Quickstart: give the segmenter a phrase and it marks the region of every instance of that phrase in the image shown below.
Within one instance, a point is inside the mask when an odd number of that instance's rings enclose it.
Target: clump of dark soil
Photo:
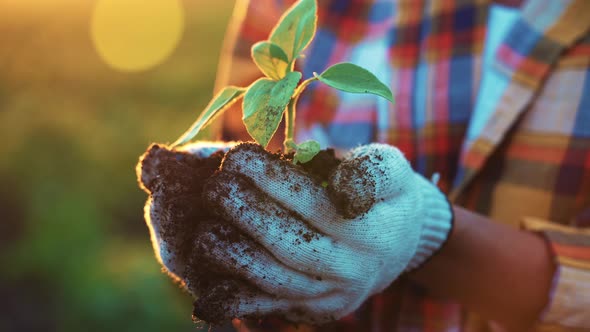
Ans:
[[[224,306],[228,299],[235,298],[237,290],[241,290],[241,294],[255,293],[255,286],[227,271],[217,262],[209,258],[208,252],[213,244],[201,239],[197,240],[199,234],[210,232],[227,241],[234,242],[243,242],[245,235],[232,226],[209,207],[205,205],[206,201],[203,197],[203,189],[208,180],[219,170],[224,154],[220,150],[207,158],[199,158],[187,152],[172,150],[162,145],[152,144],[140,159],[137,169],[140,185],[150,196],[151,208],[148,222],[152,224],[153,231],[159,234],[166,246],[154,245],[160,248],[160,256],[171,274],[181,280],[188,291],[196,298],[194,316],[213,324],[221,323],[232,309]],[[313,160],[300,166],[304,170],[320,183],[327,181],[331,173],[341,162],[335,157],[334,150],[322,150]],[[283,159],[292,159],[292,156],[276,153],[275,157]],[[174,257],[174,264],[167,264],[165,257]]]
[[[327,149],[325,150],[321,150],[313,159],[306,163],[300,165],[304,170],[317,179],[321,181],[327,181],[335,168],[340,164],[340,160],[335,156],[335,151],[332,149]]]

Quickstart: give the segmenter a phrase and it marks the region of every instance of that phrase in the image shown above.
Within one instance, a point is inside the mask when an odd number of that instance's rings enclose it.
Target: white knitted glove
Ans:
[[[228,151],[233,147],[240,143],[239,142],[231,141],[227,142],[223,141],[200,141],[196,142],[177,147],[175,150],[182,152],[187,152],[191,154],[200,158],[206,158],[210,156],[214,153],[218,151],[223,151],[224,153]]]
[[[278,313],[295,322],[322,323],[337,319],[355,310],[371,295],[382,291],[403,272],[418,266],[434,253],[447,238],[452,222],[452,212],[446,197],[429,181],[412,170],[408,162],[397,148],[381,144],[372,144],[354,149],[335,170],[330,179],[328,190],[292,163],[267,153],[258,145],[245,143],[237,146],[227,153],[219,173],[211,179],[204,192],[211,208],[218,211],[220,217],[229,221],[247,236],[235,237],[227,236],[227,232],[209,232],[198,236],[197,243],[203,255],[221,263],[258,289],[232,289],[236,296],[227,297],[227,286],[221,284],[196,302],[195,314],[206,314],[212,305],[222,308],[227,318],[256,316]],[[342,209],[338,208],[334,201],[339,202]]]
[[[147,152],[141,157],[136,170],[140,186],[150,195],[144,207],[145,219],[150,231],[150,235],[155,254],[158,260],[173,277],[185,281],[184,272],[188,264],[190,252],[183,249],[187,242],[192,242],[195,234],[187,234],[183,218],[191,216],[187,211],[202,208],[194,203],[201,201],[201,196],[195,196],[192,192],[190,183],[196,174],[191,174],[195,171],[187,166],[188,162],[180,163],[180,159],[191,157],[195,159],[204,159],[219,151],[226,152],[238,142],[202,141],[182,146],[170,151],[167,147],[154,144],[149,147]],[[220,165],[213,160],[209,166],[211,173]],[[173,191],[176,195],[170,195]]]

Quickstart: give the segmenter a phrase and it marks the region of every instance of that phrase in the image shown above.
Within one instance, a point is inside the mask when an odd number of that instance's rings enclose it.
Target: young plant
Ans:
[[[393,98],[391,90],[367,70],[351,63],[339,63],[330,67],[320,74],[314,73],[314,76],[301,81],[302,73],[294,70],[296,61],[314,38],[317,24],[317,0],[300,0],[285,13],[273,29],[268,39],[254,44],[251,50],[251,55],[255,63],[266,77],[260,78],[246,88],[233,86],[225,87],[213,98],[197,120],[171,147],[186,143],[198,134],[200,130],[209,124],[232,105],[242,98],[243,120],[248,133],[256,142],[266,148],[279,126],[281,120],[285,114],[286,128],[284,146],[285,153],[294,152],[294,162],[306,163],[320,151],[319,143],[312,140],[297,144],[294,140],[294,127],[297,102],[301,94],[310,83],[319,81],[339,90],[355,93],[369,93],[383,97],[392,102]]]

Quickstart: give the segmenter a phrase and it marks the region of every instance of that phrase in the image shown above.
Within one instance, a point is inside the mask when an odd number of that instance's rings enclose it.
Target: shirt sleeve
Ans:
[[[544,234],[555,256],[556,269],[549,301],[541,317],[541,327],[549,328],[549,330],[562,330],[559,328],[574,329],[590,329],[590,228],[581,228],[566,226],[535,218],[524,218],[521,225],[526,229]]]

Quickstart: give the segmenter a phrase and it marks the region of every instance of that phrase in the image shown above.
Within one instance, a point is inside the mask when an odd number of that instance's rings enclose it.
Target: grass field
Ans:
[[[195,325],[190,321],[191,299],[163,274],[154,258],[141,213],[146,196],[136,185],[134,167],[138,157],[151,141],[173,141],[192,122],[211,96],[218,57],[233,1],[221,0],[183,0],[186,25],[180,42],[172,55],[159,65],[146,71],[135,73],[120,72],[108,66],[98,55],[90,37],[90,17],[96,1],[64,0],[5,0],[0,3],[0,197],[0,262],[3,267],[0,276],[0,331],[196,331]]]

